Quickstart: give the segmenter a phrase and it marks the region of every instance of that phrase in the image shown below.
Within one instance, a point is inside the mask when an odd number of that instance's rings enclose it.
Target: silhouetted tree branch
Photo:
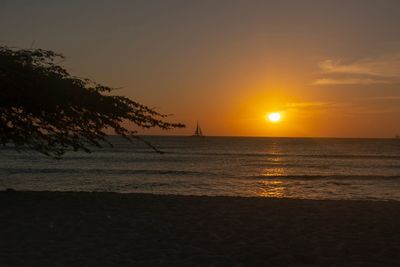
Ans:
[[[0,46],[0,144],[5,145],[9,143],[14,144],[18,150],[28,148],[36,150],[48,156],[59,157],[68,149],[79,150],[90,152],[90,146],[102,147],[102,144],[107,143],[111,145],[106,138],[106,130],[109,129],[131,141],[138,138],[137,131],[130,130],[123,126],[123,122],[128,121],[142,128],[148,128],[157,127],[163,129],[168,129],[184,127],[184,124],[164,122],[166,116],[155,111],[126,97],[108,95],[112,88],[96,83],[88,79],[82,79],[71,75],[55,61],[65,58],[60,54],[46,50],[38,49],[18,50]]]

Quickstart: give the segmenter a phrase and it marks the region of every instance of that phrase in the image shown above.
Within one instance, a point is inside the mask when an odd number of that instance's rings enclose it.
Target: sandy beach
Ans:
[[[144,194],[91,193],[68,192],[0,192],[0,266],[7,266],[147,266],[356,266],[400,266],[400,202],[340,201],[218,197],[167,196]]]

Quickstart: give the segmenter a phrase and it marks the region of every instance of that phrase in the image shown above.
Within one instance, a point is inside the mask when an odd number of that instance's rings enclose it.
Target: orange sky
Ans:
[[[195,124],[198,119],[206,135],[360,137],[391,137],[400,132],[400,31],[400,2],[396,0],[378,1],[360,0],[338,1],[158,1],[72,1],[59,2],[42,0],[20,2],[3,0],[0,4],[1,44],[24,48],[32,46],[62,52],[68,59],[63,63],[73,74],[90,78],[110,86],[123,87],[114,93],[128,96],[162,112],[175,114],[170,120],[186,123],[189,128],[167,132],[152,130],[141,133],[187,135],[194,131]],[[265,120],[265,114],[274,111],[282,112],[283,120],[273,125]]]

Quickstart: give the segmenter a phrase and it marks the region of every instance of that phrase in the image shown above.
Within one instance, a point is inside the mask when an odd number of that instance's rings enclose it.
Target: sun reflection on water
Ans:
[[[259,196],[264,197],[274,197],[281,198],[285,196],[285,187],[283,182],[281,181],[274,180],[270,181],[262,181],[262,185],[260,187],[261,192],[260,192]]]
[[[259,188],[259,196],[264,197],[275,197],[280,198],[285,197],[286,183],[280,180],[272,179],[272,177],[278,177],[287,175],[287,171],[283,164],[284,158],[282,158],[282,153],[281,149],[277,143],[278,142],[274,142],[270,144],[266,150],[266,153],[270,156],[266,159],[269,163],[269,165],[277,165],[276,167],[272,166],[259,170],[262,177],[266,177],[265,180],[260,181]]]
[[[286,173],[285,168],[280,167],[278,168],[265,168],[262,172],[261,176],[267,177],[284,176],[285,176]]]

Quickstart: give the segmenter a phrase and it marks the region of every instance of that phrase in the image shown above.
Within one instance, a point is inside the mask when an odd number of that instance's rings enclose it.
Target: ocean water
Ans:
[[[316,199],[357,199],[380,200],[400,200],[400,141],[387,139],[336,139],[213,137],[200,138],[190,137],[160,137],[144,137],[166,153],[159,154],[140,142],[131,144],[118,137],[111,137],[114,148],[95,149],[93,153],[69,152],[60,160],[49,159],[35,152],[27,151],[19,153],[9,148],[0,148],[0,187],[10,187],[21,190],[95,191],[127,192],[140,192],[162,194],[243,196],[278,197]]]

